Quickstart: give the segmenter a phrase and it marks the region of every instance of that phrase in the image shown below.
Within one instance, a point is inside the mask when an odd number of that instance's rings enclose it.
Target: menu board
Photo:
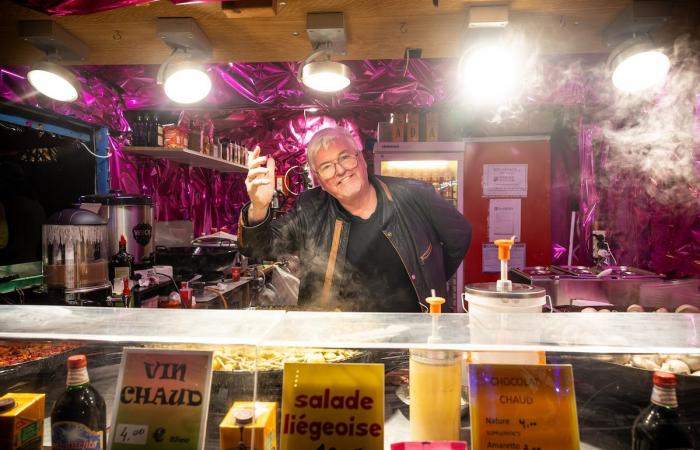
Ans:
[[[125,348],[119,373],[117,394],[108,447],[112,450],[140,449],[149,450],[196,450],[204,448],[204,442],[212,374],[212,351],[201,351]]]
[[[384,369],[382,364],[335,364],[287,363],[284,370],[282,411],[280,428],[281,450],[293,450],[302,449],[315,450],[346,449],[383,450],[384,424]]]
[[[537,365],[469,364],[469,389],[472,450],[510,449],[533,450],[576,450],[580,448],[572,368],[570,365]]]

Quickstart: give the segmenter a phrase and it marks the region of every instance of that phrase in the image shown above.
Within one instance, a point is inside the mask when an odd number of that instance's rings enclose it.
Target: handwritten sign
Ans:
[[[321,364],[287,363],[284,370],[281,427],[281,450],[308,449],[306,450],[382,450],[384,431],[384,372],[382,364]]]
[[[212,353],[204,351],[170,350],[125,348],[119,372],[117,395],[110,436],[109,448],[113,450],[132,449],[153,449],[194,450],[203,449],[212,373]]]
[[[570,365],[500,365],[470,364],[469,369],[470,410],[472,445],[472,450],[503,449],[540,450],[579,450],[579,438],[572,369]]]

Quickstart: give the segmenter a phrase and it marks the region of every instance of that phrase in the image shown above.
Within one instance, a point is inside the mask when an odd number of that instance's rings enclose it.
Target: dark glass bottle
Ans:
[[[52,449],[57,450],[90,449],[105,450],[107,441],[106,422],[106,407],[103,397],[90,385],[85,355],[75,355],[68,358],[68,373],[66,390],[56,403],[51,414]]]
[[[143,140],[142,136],[143,132],[143,125],[142,118],[140,114],[138,114],[136,120],[133,125],[132,128],[131,141],[131,145],[136,146],[143,146]]]
[[[163,129],[157,114],[154,114],[148,125],[148,145],[152,146],[163,147]]]
[[[676,378],[674,374],[658,371],[653,374],[653,387],[651,399],[651,404],[642,411],[635,420],[632,432],[632,450],[691,450],[695,448],[692,443],[688,428],[682,425],[678,412],[678,406],[676,396]]]
[[[122,235],[119,242],[119,251],[111,257],[109,268],[109,276],[111,281],[113,281],[117,278],[122,279],[126,277],[133,280],[133,268],[134,260],[133,255],[127,252],[126,247],[127,243],[126,238]]]
[[[150,133],[150,126],[151,120],[148,114],[144,114],[144,118],[142,124],[142,134],[143,146],[151,146],[155,145],[151,142]]]

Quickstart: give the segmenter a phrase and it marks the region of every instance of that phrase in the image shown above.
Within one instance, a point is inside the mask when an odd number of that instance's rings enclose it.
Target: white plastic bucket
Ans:
[[[483,283],[466,286],[461,298],[469,304],[470,329],[471,343],[476,344],[495,345],[507,348],[512,345],[526,343],[530,344],[539,343],[540,338],[539,331],[524,317],[508,317],[512,314],[540,314],[546,302],[546,291],[542,288],[519,284],[513,284],[512,292],[497,292],[495,283]],[[496,351],[470,352],[469,363],[536,364],[543,364],[545,360],[543,352],[521,352],[504,350]]]

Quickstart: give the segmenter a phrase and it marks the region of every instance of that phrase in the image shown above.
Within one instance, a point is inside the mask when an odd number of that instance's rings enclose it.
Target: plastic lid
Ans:
[[[546,293],[545,289],[541,287],[518,283],[512,283],[512,290],[507,292],[499,291],[495,282],[490,282],[488,283],[478,283],[466,285],[464,288],[464,292],[471,295],[498,298],[515,298],[519,299],[530,298],[537,298],[544,297]]]
[[[243,425],[252,424],[254,417],[254,410],[250,408],[236,408],[233,410],[233,414],[236,424]]]
[[[672,373],[659,371],[655,371],[653,375],[653,381],[654,385],[664,387],[676,387],[676,376]]]
[[[68,368],[71,369],[76,369],[83,368],[87,366],[87,363],[86,356],[82,354],[78,354],[80,355],[74,355],[69,357],[68,360]]]
[[[97,203],[105,205],[153,205],[152,197],[135,194],[126,194],[119,190],[112,190],[109,194],[103,195],[84,195],[79,198],[80,203]]]
[[[87,225],[89,226],[94,225],[96,226],[108,224],[107,220],[98,215],[83,209],[75,209],[71,208],[71,209],[62,210],[50,216],[46,223],[48,225]]]

